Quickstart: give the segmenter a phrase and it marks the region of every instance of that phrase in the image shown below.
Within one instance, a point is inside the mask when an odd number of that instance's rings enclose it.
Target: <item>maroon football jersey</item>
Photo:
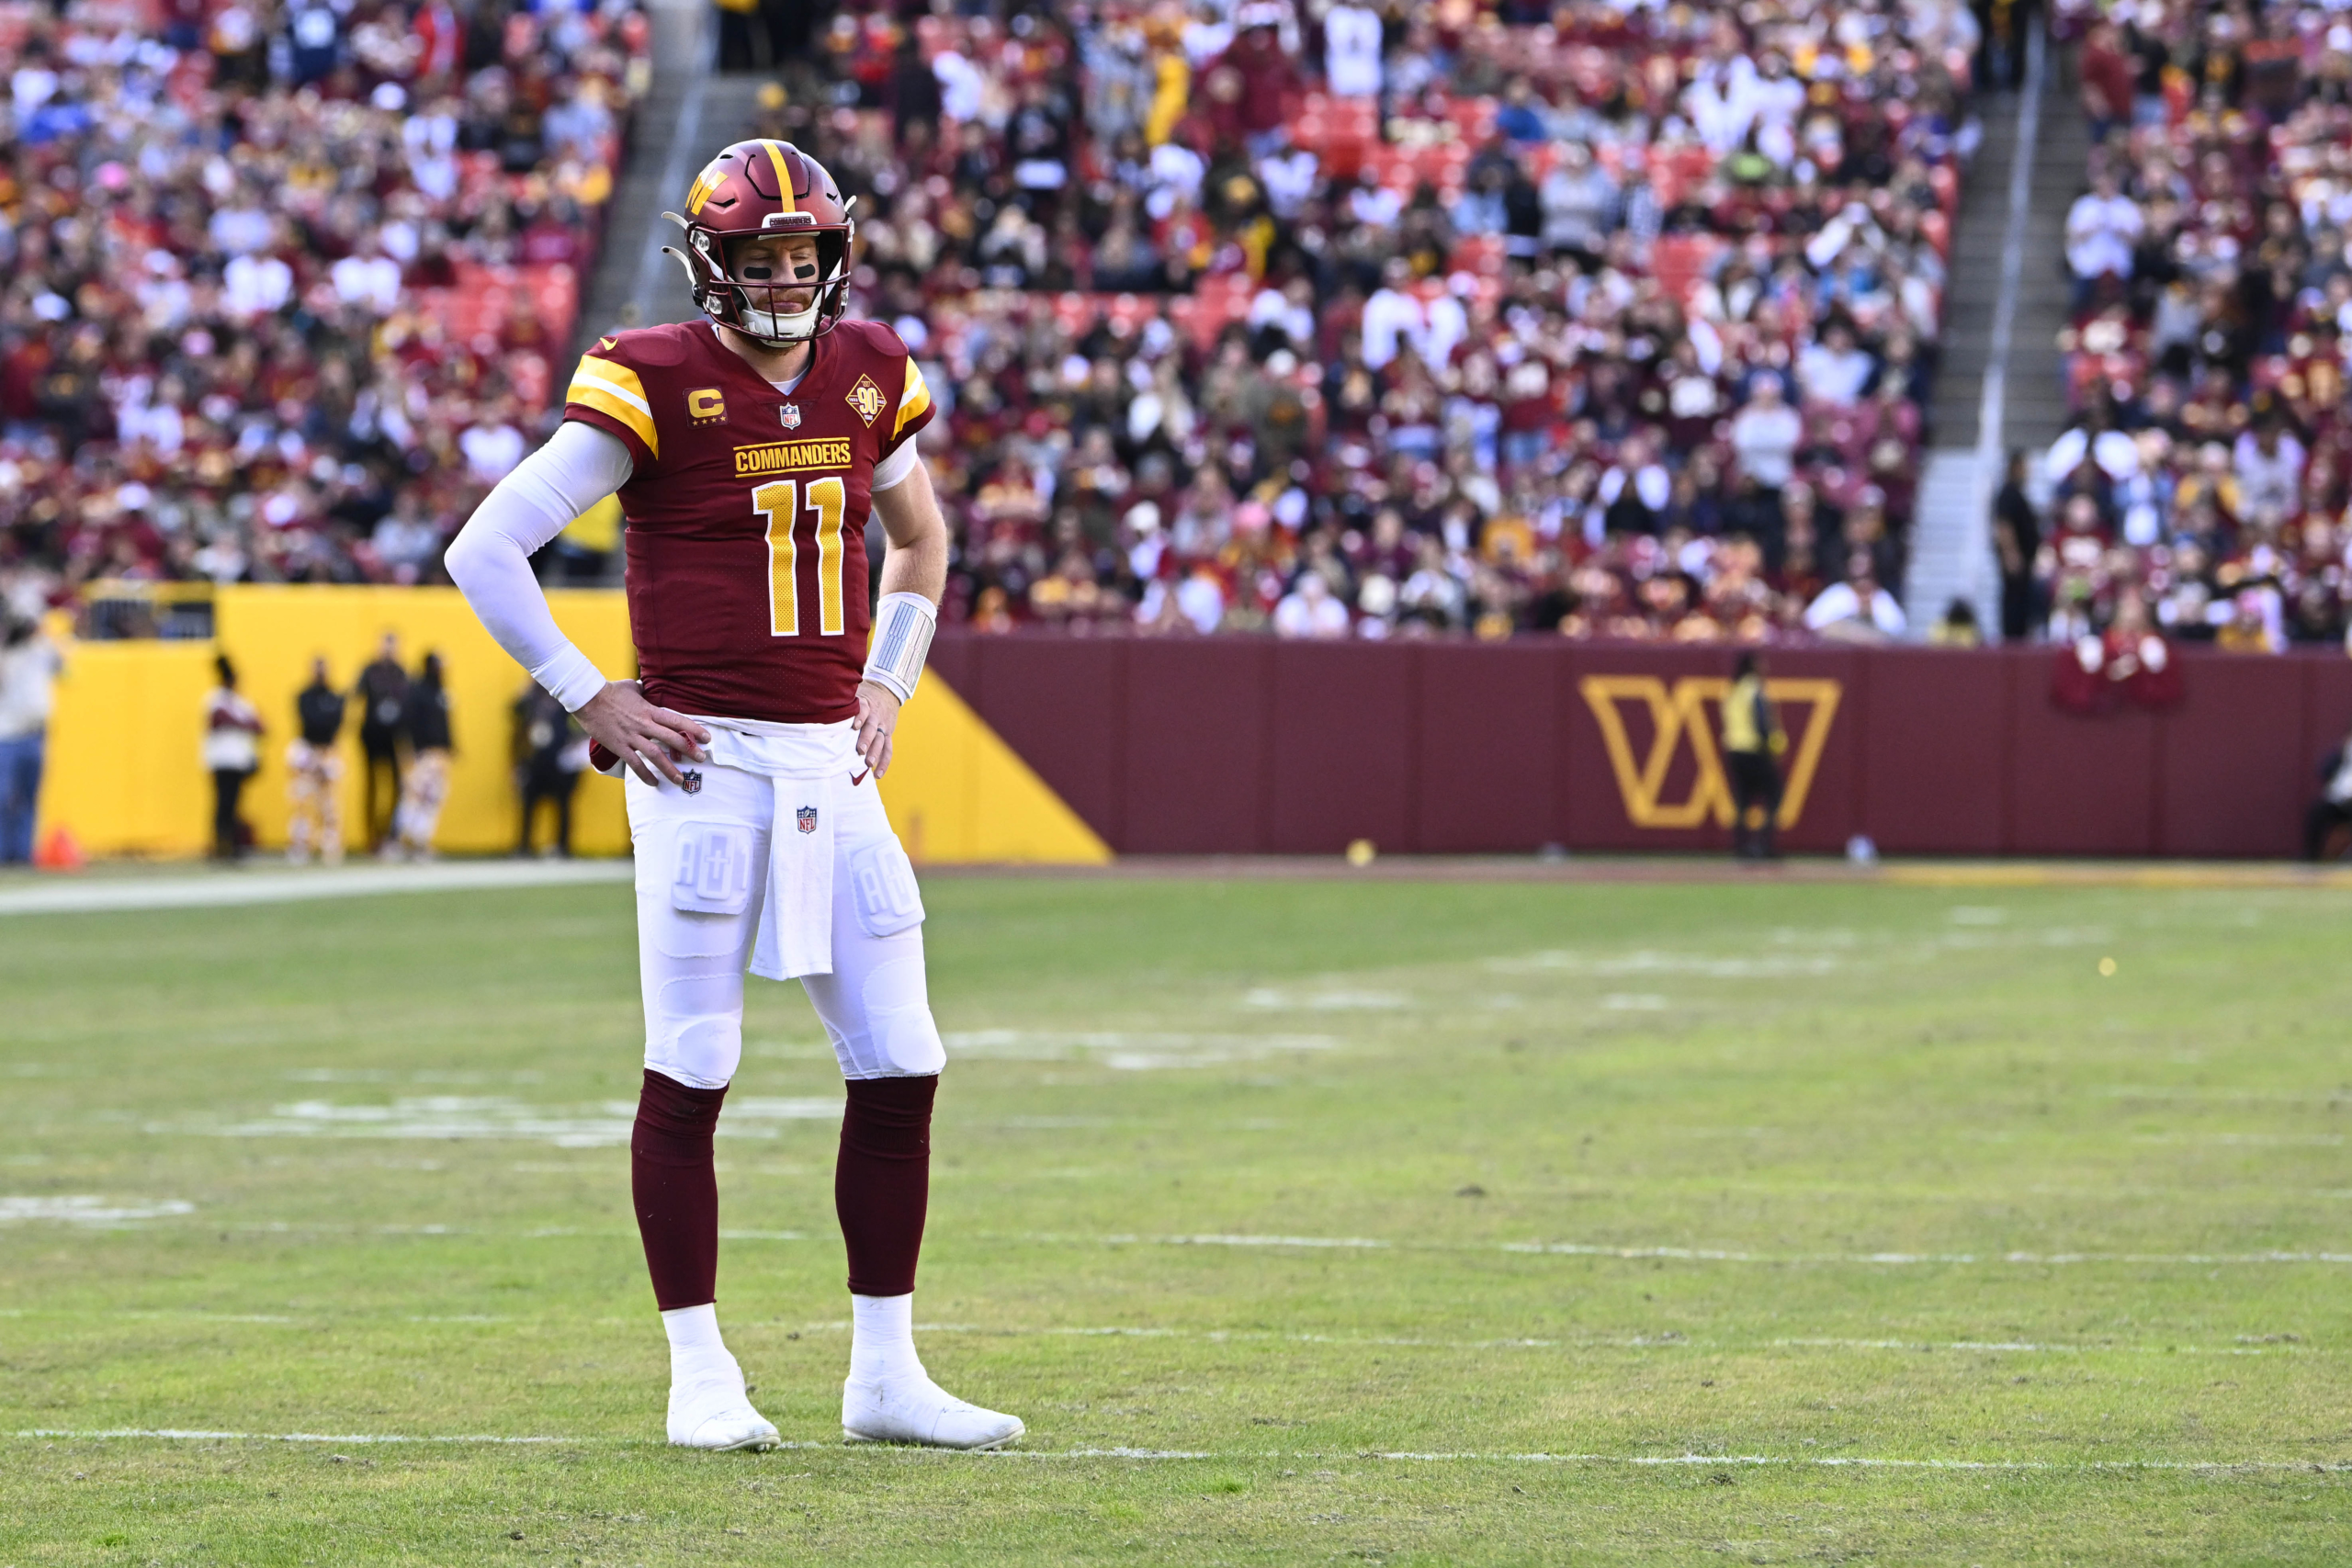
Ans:
[[[931,420],[932,400],[900,338],[882,323],[847,319],[814,341],[810,367],[790,394],[780,391],[724,344],[707,321],[636,330],[600,339],[582,359],[568,390],[564,416],[611,433],[628,444],[636,467],[618,495],[626,519],[627,595],[643,687],[650,702],[684,714],[786,723],[829,723],[853,717],[870,631],[865,533],[875,467]]]

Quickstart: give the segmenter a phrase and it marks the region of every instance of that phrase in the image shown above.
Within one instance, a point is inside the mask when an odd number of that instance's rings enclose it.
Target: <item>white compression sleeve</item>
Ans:
[[[604,688],[605,677],[559,629],[527,559],[590,506],[616,491],[630,477],[634,467],[628,448],[617,437],[580,422],[565,422],[541,448],[526,458],[486,497],[447,551],[444,563],[471,607],[498,643],[569,710],[575,711]]]

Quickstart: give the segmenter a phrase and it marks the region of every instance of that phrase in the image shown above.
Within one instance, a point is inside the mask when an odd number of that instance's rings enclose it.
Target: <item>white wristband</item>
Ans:
[[[876,607],[874,628],[864,677],[891,691],[902,704],[912,698],[935,630],[936,608],[925,596],[910,592],[895,592],[883,596]]]

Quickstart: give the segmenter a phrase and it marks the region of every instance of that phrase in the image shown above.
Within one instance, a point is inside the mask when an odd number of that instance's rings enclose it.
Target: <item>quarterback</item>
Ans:
[[[627,770],[646,1037],[644,1079],[631,1142],[633,1198],[655,1298],[671,1346],[668,1440],[701,1450],[770,1449],[778,1433],[753,1407],[715,1315],[718,1223],[712,1135],[741,1055],[743,974],[803,983],[848,1080],[834,1189],[854,1318],[842,1420],[847,1438],[986,1450],[1019,1438],[1022,1421],[954,1399],[929,1379],[911,1340],[911,1295],[926,1213],[931,1113],[944,1054],[928,1006],[919,888],[877,795],[900,705],[913,696],[930,644],[947,561],[947,533],[913,438],[931,418],[932,399],[904,344],[886,324],[844,318],[855,226],[831,175],[791,143],[745,140],[718,152],[685,195],[682,259],[703,319],[603,337],[580,361],[557,432],[488,496],[447,552],[447,569],[490,631],[584,727],[604,772]],[[640,680],[611,682],[558,629],[526,558],[598,500],[617,493],[626,519],[627,592]],[[870,513],[889,542],[871,613],[864,537]]]

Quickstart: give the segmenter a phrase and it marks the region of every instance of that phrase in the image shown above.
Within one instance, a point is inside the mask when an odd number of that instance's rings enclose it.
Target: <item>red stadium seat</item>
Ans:
[[[1702,281],[1722,247],[1722,242],[1713,235],[1675,234],[1660,237],[1652,249],[1651,268],[1662,289],[1679,304],[1688,305],[1699,283]]]
[[[1506,258],[1505,239],[1499,234],[1466,235],[1456,242],[1448,265],[1451,271],[1469,273],[1483,277],[1499,276],[1504,269]]]

